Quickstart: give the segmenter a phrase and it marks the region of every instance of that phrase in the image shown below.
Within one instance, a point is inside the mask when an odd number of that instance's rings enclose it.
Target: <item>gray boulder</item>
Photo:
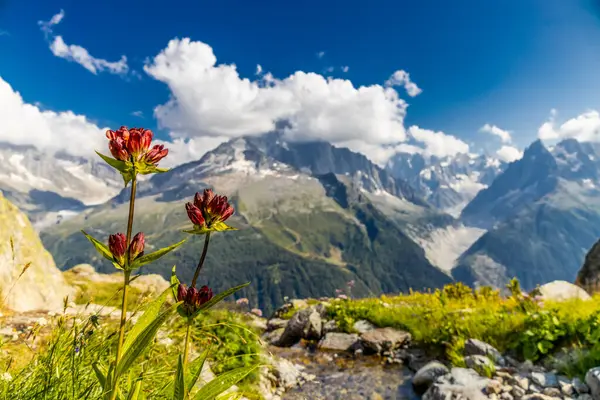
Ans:
[[[591,296],[586,291],[580,287],[566,281],[557,280],[545,284],[539,287],[540,294],[543,299],[546,300],[562,301],[575,298],[583,300],[590,300]]]
[[[496,364],[500,366],[505,366],[506,362],[504,358],[498,350],[489,344],[477,339],[471,339],[465,340],[464,351],[464,356],[473,356],[477,355],[489,357]]]
[[[368,331],[361,335],[361,341],[366,353],[367,352],[380,354],[385,351],[390,351],[399,348],[404,345],[409,343],[411,339],[410,333],[387,327],[388,328],[379,328]]]
[[[452,368],[449,374],[438,379],[425,393],[422,398],[424,400],[485,400],[488,398],[484,393],[484,389],[490,384],[490,379],[479,376],[475,370],[463,368]]]
[[[284,328],[288,324],[288,320],[278,318],[274,318],[267,321],[267,331],[273,331],[277,329]]]
[[[321,338],[322,334],[322,322],[320,314],[312,308],[307,308],[296,312],[288,322],[282,335],[279,341],[274,344],[280,347],[288,347],[297,343],[300,339],[313,340],[317,340]]]
[[[445,365],[437,361],[431,361],[423,367],[417,371],[412,380],[413,387],[414,387],[416,392],[421,393],[425,392],[436,380],[437,378],[445,375],[449,373],[450,371]]]
[[[355,347],[359,340],[359,336],[356,334],[350,334],[334,332],[328,332],[324,337],[319,343],[318,348],[325,350],[348,351]]]
[[[589,370],[586,374],[585,378],[585,382],[589,388],[591,394],[594,399],[600,399],[600,367],[596,367]]]
[[[373,324],[368,321],[364,320],[358,320],[360,321],[356,321],[353,325],[353,329],[359,333],[361,334],[375,329],[377,328]]]
[[[467,367],[472,369],[478,372],[479,374],[484,375],[488,372],[492,372],[495,370],[495,366],[493,362],[488,357],[481,355],[472,355],[464,358],[465,363]]]

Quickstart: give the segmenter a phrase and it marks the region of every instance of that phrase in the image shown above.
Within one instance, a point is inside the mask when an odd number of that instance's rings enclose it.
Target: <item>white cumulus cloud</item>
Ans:
[[[41,150],[52,151],[63,150],[73,155],[86,156],[91,156],[96,149],[101,151],[108,152],[105,134],[106,128],[100,128],[84,116],[75,114],[71,111],[57,112],[46,110],[42,111],[38,106],[25,103],[19,93],[15,91],[8,83],[0,78],[0,141],[18,145],[32,145]]]
[[[49,47],[54,55],[72,62],[76,62],[94,74],[105,71],[114,74],[123,75],[127,73],[129,69],[127,63],[127,59],[124,55],[117,61],[108,61],[104,59],[93,57],[88,50],[81,46],[77,45],[70,45],[66,44],[62,36],[58,35],[52,37]],[[38,25],[48,38],[53,35],[53,27],[61,22],[64,18],[65,14],[61,9],[60,12],[56,14],[48,21],[38,21]]]
[[[491,134],[496,136],[499,137],[502,142],[503,143],[507,144],[512,142],[511,132],[506,130],[504,130],[495,125],[485,124],[484,126],[480,128],[480,131],[483,132]]]
[[[496,156],[503,161],[508,162],[512,162],[522,158],[523,152],[515,147],[506,145],[504,145],[496,151]]]
[[[160,126],[169,129],[176,138],[221,137],[231,138],[244,135],[257,135],[274,130],[277,122],[287,121],[286,135],[289,140],[326,140],[338,145],[346,145],[352,149],[376,149],[397,144],[407,139],[403,125],[407,104],[392,87],[377,85],[355,87],[350,80],[327,78],[318,74],[298,71],[280,80],[268,72],[255,80],[240,77],[235,64],[218,64],[212,48],[208,44],[186,38],[171,40],[166,48],[146,64],[144,69],[151,77],[166,84],[171,92],[171,98],[167,103],[157,106],[154,111]]]
[[[421,128],[417,126],[411,126],[408,131],[410,136],[416,141],[423,145],[421,153],[428,156],[434,156],[438,157],[453,156],[457,154],[464,154],[469,153],[469,145],[465,142],[456,137],[440,131],[436,132],[431,130]],[[405,149],[410,150],[410,148]]]
[[[423,92],[413,81],[412,83],[409,73],[403,70],[396,70],[390,77],[386,82],[386,86],[392,87],[395,86],[402,86],[407,92],[409,96],[414,97]]]
[[[559,140],[571,138],[586,142],[596,142],[600,141],[600,113],[595,110],[589,110],[560,124],[556,123],[556,110],[552,110],[549,120],[542,124],[538,131],[538,137],[543,140]]]

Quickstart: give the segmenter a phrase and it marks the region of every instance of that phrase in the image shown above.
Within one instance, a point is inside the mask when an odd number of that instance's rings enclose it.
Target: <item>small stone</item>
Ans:
[[[347,351],[352,349],[357,343],[359,339],[358,334],[350,334],[334,332],[328,332],[325,336],[319,343],[319,348],[321,349],[332,350]]]
[[[509,383],[510,383],[515,386],[517,386],[525,390],[529,390],[530,383],[528,378],[522,375],[515,375],[510,378],[509,379]]]
[[[472,369],[476,371],[481,375],[486,375],[486,373],[494,371],[494,363],[488,357],[480,355],[472,355],[471,356],[467,356],[464,360],[467,367]]]
[[[582,394],[576,399],[581,400],[594,400],[592,396],[588,394]]]
[[[580,379],[576,377],[572,381],[572,383],[573,387],[578,394],[582,394],[589,393],[589,387]]]
[[[336,332],[340,329],[339,328],[335,320],[329,320],[324,323],[322,328],[323,330],[323,334],[326,334],[330,332]]]
[[[540,393],[533,393],[535,394],[531,394],[523,396],[522,400],[555,400],[553,397],[547,396]]]
[[[506,392],[505,392],[500,395],[500,400],[514,400],[514,398],[510,393]]]
[[[494,379],[489,381],[485,389],[486,394],[498,394],[502,392],[502,383]]]
[[[361,335],[361,341],[365,349],[373,353],[381,354],[382,352],[396,349],[409,342],[412,339],[410,333],[387,327],[388,328],[379,328],[368,331]]]
[[[515,398],[519,399],[526,395],[526,390],[521,387],[517,386],[514,386],[511,391],[511,393]]]
[[[288,320],[277,318],[273,318],[267,322],[267,331],[273,331],[281,328],[285,328],[288,322]]]
[[[443,364],[437,361],[432,361],[427,364],[417,371],[417,372],[412,379],[412,383],[416,391],[423,392],[427,390],[438,378],[447,374],[451,371]]]
[[[549,388],[547,387],[555,388],[559,388],[557,376],[554,374],[550,373],[532,372],[530,376],[531,376],[532,381],[543,388]]]
[[[533,393],[541,393],[543,389],[541,387],[534,383],[530,383],[529,387],[529,391]]]
[[[353,324],[353,329],[359,333],[361,334],[372,330],[377,328],[372,323],[366,320],[359,320]]]
[[[502,356],[500,352],[495,348],[489,344],[484,342],[477,339],[471,339],[465,340],[464,348],[464,352],[465,356],[472,356],[476,355],[485,356],[490,358],[497,364],[503,366],[506,364],[505,360]]]
[[[591,393],[592,397],[596,398],[600,398],[600,367],[596,367],[591,369],[586,373],[585,378],[585,382],[589,388]]]
[[[510,393],[512,390],[512,386],[508,385],[503,385],[502,388],[502,392]]]
[[[542,394],[552,397],[560,397],[561,395],[561,390],[557,388],[549,387],[547,387],[543,389]]]

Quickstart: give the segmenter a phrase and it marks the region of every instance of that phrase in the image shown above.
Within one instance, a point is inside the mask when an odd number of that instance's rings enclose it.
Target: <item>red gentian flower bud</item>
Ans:
[[[126,251],[126,236],[122,233],[118,233],[109,236],[108,245],[111,252],[114,258],[121,264]]]
[[[125,161],[129,161],[130,155],[126,147],[126,144],[124,140],[118,137],[109,142],[109,149],[114,158],[118,160]]]
[[[198,305],[199,299],[199,290],[193,287],[187,290],[187,294],[185,299],[185,303],[189,305],[194,307]]]
[[[234,211],[233,207],[229,204],[226,196],[216,196],[207,204],[206,209],[207,213],[214,219],[212,220],[224,221],[232,215]]]
[[[186,210],[189,218],[193,224],[198,226],[202,226],[205,224],[205,220],[200,209],[196,206],[190,202],[186,203]]]
[[[142,143],[141,145],[142,137],[140,129],[135,128],[130,130],[130,136],[127,142],[127,149],[132,156],[137,160],[140,155],[142,151]]]
[[[200,288],[199,293],[199,299],[198,306],[200,306],[204,304],[210,300],[213,296],[213,292],[212,291],[208,286],[205,285]]]
[[[129,259],[131,263],[139,256],[143,255],[145,244],[145,237],[143,233],[139,231],[133,238],[129,247]]]
[[[177,300],[178,302],[183,301],[185,301],[187,293],[187,290],[186,285],[180,283],[178,287],[177,294]]]
[[[146,154],[144,158],[145,162],[149,164],[153,164],[155,165],[161,160],[165,157],[166,157],[168,153],[168,149],[164,148],[164,145],[154,145]]]
[[[143,131],[141,134],[141,141],[140,141],[142,152],[146,153],[150,147],[153,137],[153,133],[151,130],[147,129],[143,129]]]

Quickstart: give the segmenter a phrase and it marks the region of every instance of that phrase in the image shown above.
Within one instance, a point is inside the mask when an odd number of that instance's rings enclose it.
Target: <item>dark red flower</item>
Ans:
[[[206,303],[210,300],[212,299],[213,295],[212,289],[205,285],[200,288],[199,293],[198,303],[197,306],[200,306]]]
[[[206,205],[206,211],[212,218],[213,222],[220,221],[224,221],[228,219],[234,212],[233,208],[228,202],[228,198],[225,196],[216,196]]]
[[[194,224],[202,226],[205,224],[209,227],[216,222],[222,222],[226,220],[234,213],[234,209],[228,202],[228,198],[225,196],[215,195],[212,189],[205,189],[201,195],[198,191],[195,195],[193,204],[187,202],[186,207],[188,215]],[[197,216],[202,215],[202,220]],[[191,218],[193,213],[194,219]]]
[[[199,292],[197,288],[193,287],[192,287],[187,290],[185,301],[186,305],[187,304],[190,306],[195,307],[198,301],[199,297]]]
[[[200,209],[193,204],[188,202],[187,204],[186,202],[186,210],[189,218],[193,224],[198,226],[202,226],[205,224],[205,220],[202,213]]]
[[[118,233],[109,236],[108,245],[109,245],[109,249],[116,261],[122,264],[123,258],[125,254],[126,250],[126,236],[122,233]]]
[[[177,300],[178,302],[183,301],[186,299],[187,291],[186,285],[180,283],[178,287],[177,294]]]
[[[144,161],[149,164],[157,165],[158,162],[168,155],[168,149],[164,148],[164,145],[155,145],[154,147],[147,152],[144,158]]]
[[[109,140],[109,149],[114,158],[123,161],[138,161],[142,160],[147,163],[155,165],[168,154],[168,149],[164,149],[164,145],[155,145],[151,150],[150,148],[153,137],[153,131],[143,128],[133,128],[129,129],[123,126],[116,131],[110,130],[106,131],[106,136]]]
[[[109,141],[109,149],[114,158],[118,160],[124,161],[128,161],[130,156],[128,151],[126,148],[126,144],[123,139],[117,137],[116,139]]]
[[[145,244],[145,237],[143,233],[139,231],[133,238],[130,244],[129,249],[129,261],[132,262],[139,256],[143,255]]]

